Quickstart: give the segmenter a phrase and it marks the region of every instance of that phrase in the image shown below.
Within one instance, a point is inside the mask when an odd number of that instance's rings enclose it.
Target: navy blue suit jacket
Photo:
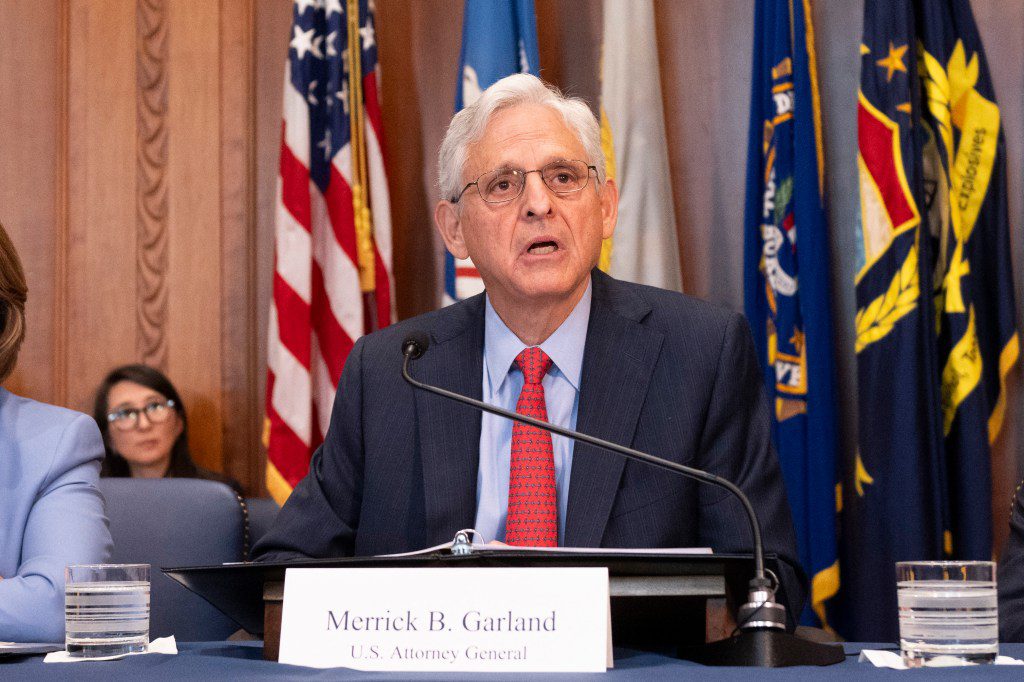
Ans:
[[[1000,642],[1024,642],[1024,495],[1023,482],[1017,488],[1014,495],[1010,515],[1010,534],[999,561],[997,582],[999,597],[999,618]]]
[[[480,399],[485,298],[480,296],[397,324],[360,339],[350,353],[342,375],[326,441],[313,457],[309,475],[299,483],[255,553],[261,559],[383,554],[415,550],[451,540],[459,529],[472,527],[475,519],[481,416],[475,409],[414,389],[401,378],[401,342],[414,329],[429,334],[430,349],[410,366],[413,375],[423,381]],[[618,281],[594,270],[593,297],[582,369],[577,428],[583,432],[714,473],[736,483],[750,498],[761,519],[766,550],[780,555],[779,570],[791,616],[798,616],[804,595],[791,518],[777,457],[770,443],[769,412],[749,328],[741,315],[670,291]],[[625,548],[707,546],[721,552],[750,552],[752,535],[741,505],[725,491],[579,443],[575,444],[563,545]]]

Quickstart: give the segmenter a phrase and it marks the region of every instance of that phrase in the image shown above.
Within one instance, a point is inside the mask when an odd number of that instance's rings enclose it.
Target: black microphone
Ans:
[[[402,347],[402,351],[407,360],[414,360],[420,358],[425,352],[429,346],[429,339],[428,335],[421,331],[416,330],[410,333],[403,342]]]
[[[742,629],[757,628],[785,629],[785,607],[775,601],[775,588],[765,572],[763,547],[759,523],[751,503],[741,489],[731,482],[714,474],[667,460],[608,441],[492,405],[445,389],[420,382],[409,374],[409,361],[420,358],[429,346],[429,337],[419,330],[408,334],[402,345],[404,358],[402,374],[405,380],[416,388],[466,404],[487,412],[535,427],[639,461],[726,489],[740,500],[748,519],[753,537],[754,578],[750,583],[749,602],[740,608],[738,620]]]
[[[410,362],[421,357],[429,347],[429,337],[423,331],[415,330],[408,334],[402,344],[403,360],[402,374],[404,379],[415,388],[468,405],[489,413],[538,428],[679,474],[726,489],[740,500],[748,519],[753,537],[754,577],[748,585],[748,601],[738,608],[737,619],[740,635],[703,645],[682,648],[679,656],[709,665],[767,666],[774,667],[798,665],[832,665],[846,660],[842,647],[803,640],[785,632],[786,608],[775,600],[776,585],[767,577],[759,522],[752,505],[741,489],[730,481],[709,472],[680,464],[614,443],[492,405],[479,400],[416,380],[409,373]]]

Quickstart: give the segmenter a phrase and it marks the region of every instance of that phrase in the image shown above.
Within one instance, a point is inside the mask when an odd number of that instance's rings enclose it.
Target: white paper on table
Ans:
[[[178,653],[174,636],[159,638],[150,642],[146,651],[111,656],[97,657],[71,657],[66,650],[49,653],[44,659],[44,663],[72,663],[88,661],[106,661],[119,660],[130,655],[139,655],[155,653],[173,655]]]
[[[858,662],[870,662],[876,667],[882,667],[901,670],[908,669],[899,652],[879,650],[861,650]],[[971,665],[977,664],[966,663],[954,657],[938,657],[930,661],[927,667],[949,667]],[[994,665],[1024,665],[1024,661],[1005,656],[997,656]]]
[[[666,555],[679,556],[712,555],[714,551],[709,547],[647,548],[616,548],[559,546],[555,547],[531,547],[508,545],[503,543],[475,542],[468,545],[470,553],[483,552],[502,552],[509,551],[521,553],[535,553],[539,555],[552,554],[606,554],[627,556],[636,555]],[[452,549],[453,542],[445,542],[428,548],[400,553],[376,555],[387,558],[414,557]],[[242,565],[247,562],[234,562],[226,565]]]

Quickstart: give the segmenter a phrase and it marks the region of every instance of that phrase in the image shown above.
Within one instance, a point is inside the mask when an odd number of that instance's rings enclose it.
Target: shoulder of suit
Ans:
[[[475,321],[482,324],[482,294],[453,304],[394,323],[359,339],[368,352],[382,351],[393,354],[397,358],[401,358],[401,343],[414,331],[426,333],[431,337],[431,341],[435,342],[456,332],[466,325]]]
[[[619,290],[618,299],[632,297],[647,305],[642,307],[628,302],[622,307],[629,310],[647,309],[644,315],[644,322],[659,327],[677,328],[681,324],[715,328],[725,328],[739,313],[723,305],[696,298],[679,292],[636,283],[614,280],[614,287]]]
[[[102,453],[102,443],[98,428],[92,418],[80,412],[18,396],[0,388],[0,448],[18,454],[25,465],[42,472],[66,466],[72,466],[90,459],[98,458]],[[55,457],[61,457],[61,463],[56,463]]]
[[[25,436],[42,432],[51,432],[60,433],[72,423],[83,418],[90,420],[92,419],[80,412],[22,397],[0,388],[0,433]]]

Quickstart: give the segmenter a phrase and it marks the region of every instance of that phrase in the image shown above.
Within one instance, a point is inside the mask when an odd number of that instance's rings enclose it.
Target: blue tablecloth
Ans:
[[[0,680],[176,680],[194,680],[206,682],[228,679],[297,679],[395,680],[402,679],[433,680],[517,680],[536,679],[538,675],[447,673],[418,674],[370,673],[338,669],[320,670],[263,661],[260,642],[179,643],[180,654],[173,656],[153,654],[133,656],[114,662],[88,662],[69,664],[44,664],[41,656],[0,660]],[[603,675],[543,675],[548,679],[579,679],[640,680],[644,682],[697,678],[704,682],[711,680],[750,680],[754,674],[758,680],[791,680],[900,679],[905,681],[924,677],[940,679],[1024,679],[1024,668],[1017,666],[981,666],[905,671],[877,669],[869,664],[856,662],[860,648],[892,648],[891,645],[868,645],[846,644],[847,659],[844,663],[826,668],[804,667],[769,669],[720,668],[706,667],[656,654],[616,649],[616,668]],[[1003,644],[1001,654],[1024,660],[1024,644]]]

